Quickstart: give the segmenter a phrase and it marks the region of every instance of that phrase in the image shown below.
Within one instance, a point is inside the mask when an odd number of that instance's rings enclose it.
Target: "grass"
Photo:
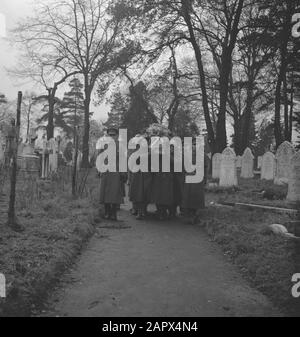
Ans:
[[[8,289],[8,298],[0,304],[0,315],[13,316],[28,316],[42,304],[47,294],[55,284],[61,274],[72,262],[84,243],[92,234],[94,230],[95,209],[97,209],[97,190],[98,182],[95,171],[91,172],[81,194],[81,198],[75,199],[71,196],[70,185],[70,172],[66,169],[52,177],[51,181],[38,181],[27,179],[18,179],[17,203],[18,219],[25,228],[25,233],[16,233],[6,226],[6,210],[0,209],[0,272],[6,274]],[[266,295],[280,308],[289,315],[300,316],[300,301],[291,297],[291,278],[294,273],[300,272],[300,257],[299,244],[271,233],[268,229],[268,225],[275,223],[285,224],[290,230],[289,220],[293,220],[292,215],[273,213],[269,211],[216,207],[211,206],[202,212],[201,223],[212,240],[221,246],[225,255],[236,265],[247,280],[255,287]],[[288,207],[285,201],[280,199],[274,200],[263,199],[259,192],[268,189],[274,190],[276,198],[286,194],[286,186],[276,186],[269,182],[256,179],[240,179],[238,188],[224,189],[216,187],[209,188],[206,194],[207,206],[213,201],[244,202],[283,206]],[[1,188],[7,197],[8,186],[4,184]],[[78,181],[84,180],[84,171]]]
[[[300,316],[300,300],[291,297],[292,275],[300,272],[300,243],[274,234],[268,229],[268,225],[275,223],[284,224],[291,232],[293,228],[290,221],[296,220],[295,215],[279,214],[262,210],[246,210],[242,209],[210,206],[204,211],[201,222],[209,236],[222,247],[224,253],[233,263],[237,265],[244,277],[256,288],[270,298],[272,302],[289,315]],[[287,207],[282,200],[270,201],[265,201],[254,191],[267,188],[273,188],[281,192],[277,194],[285,193],[286,186],[274,186],[269,182],[253,179],[249,180],[240,180],[238,188],[226,189],[212,188],[206,193],[206,203],[223,201],[232,202],[241,202],[265,204],[273,206]]]
[[[31,179],[22,180],[19,176],[17,191],[17,200],[16,204],[18,220],[25,227],[25,231],[21,233],[16,233],[6,226],[6,212],[0,212],[0,272],[5,275],[7,286],[7,298],[0,303],[0,315],[11,316],[29,316],[43,301],[48,292],[54,285],[63,271],[70,265],[86,240],[94,233],[95,210],[97,205],[97,187],[96,174],[93,170],[89,175],[89,179],[81,199],[75,199],[71,196],[70,185],[70,174],[64,170],[49,181],[38,181]]]
[[[296,203],[292,203],[285,200],[287,193],[287,185],[281,185],[283,186],[275,185],[272,181],[262,180],[257,178],[249,179],[238,178],[238,186],[230,188],[225,188],[217,186],[207,188],[207,191],[219,196],[213,200],[220,202],[233,202],[252,203],[262,205],[286,208],[300,209],[300,205]]]

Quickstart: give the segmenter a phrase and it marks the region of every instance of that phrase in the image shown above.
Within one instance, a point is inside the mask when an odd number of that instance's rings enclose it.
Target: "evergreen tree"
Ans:
[[[56,121],[62,125],[56,125],[62,127],[67,134],[69,136],[73,135],[76,127],[83,124],[84,104],[84,98],[82,90],[83,86],[78,78],[75,78],[70,81],[69,85],[70,89],[69,91],[64,93],[62,102],[61,100],[59,116]]]
[[[185,137],[195,137],[199,134],[199,130],[197,125],[194,120],[189,111],[180,108],[177,113],[175,117],[174,124],[174,134],[182,138]]]
[[[300,8],[298,0],[266,0],[262,3],[260,3],[260,8],[263,9],[262,14],[256,22],[254,23],[256,27],[265,27],[261,39],[262,43],[269,46],[273,49],[276,68],[276,83],[274,96],[275,100],[274,125],[274,131],[277,147],[285,140],[291,140],[291,134],[292,130],[291,123],[292,117],[289,110],[289,104],[288,91],[292,89],[289,88],[289,72],[295,58],[294,56],[299,46],[296,48],[291,48],[291,46],[296,46],[295,40],[292,36],[292,18],[294,14],[298,12]],[[281,110],[282,104],[284,109],[284,121],[281,120]]]
[[[129,138],[133,137],[137,134],[142,132],[150,125],[158,122],[148,103],[147,98],[147,92],[144,83],[141,81],[135,85],[130,87],[130,104],[129,109],[125,112],[123,121],[122,126],[123,128],[127,128]]]
[[[103,124],[107,127],[113,126],[119,128],[123,125],[124,116],[129,106],[129,100],[128,96],[123,94],[119,91],[113,93],[111,97],[108,101],[111,107],[110,111],[108,114],[108,120]]]
[[[255,141],[253,144],[253,152],[255,156],[262,156],[265,152],[270,150],[272,147],[272,145],[275,145],[274,130],[274,122],[275,121],[271,120],[264,119],[258,129],[257,136]]]

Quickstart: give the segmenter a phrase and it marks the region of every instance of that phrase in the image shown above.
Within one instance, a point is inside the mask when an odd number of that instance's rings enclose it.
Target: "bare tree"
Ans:
[[[50,106],[55,96],[57,85],[71,75],[78,73],[82,74],[84,87],[84,105],[85,109],[84,120],[83,145],[83,156],[82,165],[86,167],[89,165],[89,149],[90,107],[92,97],[92,93],[96,83],[100,76],[110,71],[120,63],[125,62],[124,55],[120,56],[120,52],[124,46],[124,42],[121,38],[121,32],[122,28],[121,24],[122,18],[121,14],[113,17],[109,14],[110,4],[110,0],[54,0],[50,1],[45,1],[37,6],[35,16],[27,19],[18,29],[24,31],[24,34],[32,47],[38,47],[41,43],[48,48],[51,62],[54,61],[54,65],[57,70],[66,74],[59,82],[55,82],[51,88],[47,87]]]
[[[50,139],[54,137],[54,112],[56,101],[56,96],[58,88],[70,77],[79,73],[77,70],[69,70],[61,59],[59,55],[55,54],[55,50],[51,49],[47,40],[40,39],[36,32],[37,38],[30,29],[31,27],[31,20],[28,21],[20,23],[13,31],[13,43],[18,46],[19,46],[22,52],[19,58],[19,62],[17,66],[7,70],[10,76],[12,76],[23,81],[33,82],[45,90],[47,94],[35,97],[34,101],[46,100],[48,103],[48,113],[47,138]]]

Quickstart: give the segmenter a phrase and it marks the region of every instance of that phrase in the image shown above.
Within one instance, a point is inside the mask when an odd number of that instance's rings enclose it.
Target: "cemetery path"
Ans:
[[[117,222],[103,221],[97,228],[97,232],[72,268],[64,277],[59,286],[50,297],[42,316],[98,316],[102,317],[181,316],[185,317],[194,316],[276,316],[281,315],[263,295],[249,286],[236,269],[224,256],[217,244],[210,242],[208,237],[199,226],[185,224],[179,221],[171,222],[163,222],[147,220],[143,221],[138,221],[131,216],[127,210],[121,210],[119,218],[124,221]]]

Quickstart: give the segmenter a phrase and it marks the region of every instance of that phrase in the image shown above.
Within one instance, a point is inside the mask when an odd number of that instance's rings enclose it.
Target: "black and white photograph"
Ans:
[[[54,324],[64,318],[93,318],[98,335],[201,335],[201,319],[221,317],[300,317],[300,0],[0,0],[0,317],[54,318]]]

